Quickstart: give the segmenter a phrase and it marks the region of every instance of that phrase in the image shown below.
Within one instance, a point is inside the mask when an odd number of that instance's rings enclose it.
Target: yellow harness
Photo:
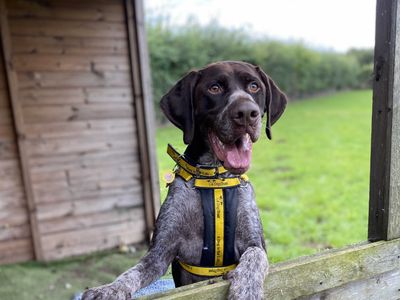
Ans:
[[[214,238],[214,250],[213,267],[196,266],[190,265],[182,261],[178,261],[181,267],[188,272],[200,276],[221,276],[234,269],[238,264],[231,264],[224,266],[224,254],[226,250],[224,243],[225,224],[224,199],[224,189],[229,188],[238,187],[244,182],[248,181],[247,175],[223,178],[218,175],[224,174],[228,171],[222,166],[216,167],[204,168],[192,165],[169,144],[168,147],[167,152],[176,163],[178,167],[174,172],[177,175],[184,179],[186,182],[194,178],[194,186],[199,189],[213,189],[214,225],[215,223]]]

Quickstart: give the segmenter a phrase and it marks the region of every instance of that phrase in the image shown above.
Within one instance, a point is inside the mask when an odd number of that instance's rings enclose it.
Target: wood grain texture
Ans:
[[[400,265],[399,251],[400,247],[400,240],[394,240],[387,242],[382,242],[352,246],[344,249],[331,251],[278,264],[271,266],[270,272],[265,281],[264,287],[266,299],[307,299],[318,292],[324,295],[323,299],[340,299],[338,298],[327,298],[331,289],[340,287],[347,283],[356,281],[364,282],[388,272],[398,272]],[[174,299],[226,299],[229,286],[228,281],[212,280],[212,283],[206,281],[161,293],[139,298],[144,300],[157,299],[169,300]],[[377,289],[370,294],[378,298],[387,292]],[[343,298],[347,300],[356,298]],[[371,298],[358,298],[362,300]]]
[[[357,299],[380,300],[399,299],[400,295],[400,271],[399,269],[377,275],[371,278],[348,283],[340,287],[319,293],[310,297],[302,297],[298,299],[323,300],[350,300]]]
[[[23,131],[23,121],[21,117],[21,112],[17,97],[18,85],[15,72],[12,68],[11,59],[11,49],[8,19],[7,12],[4,0],[0,0],[0,29],[1,33],[0,44],[1,64],[0,73],[5,74],[2,77],[3,86],[7,92],[10,103],[7,109],[0,108],[0,119],[3,111],[8,111],[7,118],[10,122],[8,124],[17,134],[14,138],[5,143],[1,143],[0,152],[0,160],[18,160],[18,165],[14,165],[14,176],[8,174],[7,179],[2,179],[2,183],[0,189],[0,198],[2,209],[2,219],[0,224],[2,241],[0,244],[0,248],[5,245],[10,245],[10,242],[18,238],[24,238],[24,243],[10,256],[7,255],[7,248],[5,248],[4,253],[0,249],[0,262],[14,262],[35,257],[40,258],[42,254],[41,247],[38,237],[39,235],[36,216],[34,212],[34,203],[33,194],[31,189],[30,176],[28,168],[28,159],[26,155],[26,148],[23,140],[20,135]],[[16,208],[20,209],[19,215],[12,215]],[[0,125],[5,122],[0,121]]]
[[[2,6],[2,32],[2,43],[7,45],[6,57],[8,72],[7,76],[0,72],[0,173],[8,177],[0,182],[0,242],[25,238],[23,234],[28,216],[32,219],[40,236],[35,247],[38,259],[47,260],[114,247],[121,243],[142,242],[144,238],[144,228],[143,189],[141,185],[141,162],[139,155],[137,115],[144,112],[136,112],[135,93],[131,78],[132,70],[128,40],[126,19],[123,1],[111,0],[93,0],[87,1],[63,0],[30,1],[24,0],[1,0]],[[24,194],[20,191],[24,187],[31,200],[28,214],[22,215]],[[14,165],[21,158],[24,180],[19,179]],[[3,98],[11,85],[12,106]],[[19,145],[17,149],[12,129],[15,123]],[[141,78],[139,73],[136,80],[140,85]]]
[[[388,239],[400,238],[400,5],[397,1],[397,9],[395,12],[396,25],[393,25],[394,35],[394,60],[392,102],[392,121],[391,144],[391,155],[389,193],[390,198],[389,203],[388,232]]]
[[[370,190],[369,237],[371,241],[385,239],[389,240],[400,236],[400,217],[399,176],[400,172],[399,161],[400,134],[399,125],[399,92],[400,86],[398,78],[400,54],[399,47],[400,16],[398,5],[398,0],[379,0],[377,4],[376,21],[376,34],[374,76],[375,74],[373,97],[372,132]]]
[[[146,218],[147,233],[149,238],[154,228],[155,222],[160,203],[157,162],[155,150],[154,131],[155,119],[153,113],[153,102],[151,96],[150,87],[148,54],[146,46],[144,22],[144,11],[142,1],[134,1],[124,0],[126,18],[127,34],[129,47],[131,71],[131,79],[135,97],[135,106],[137,126],[139,155],[142,163],[141,167],[145,214]]]

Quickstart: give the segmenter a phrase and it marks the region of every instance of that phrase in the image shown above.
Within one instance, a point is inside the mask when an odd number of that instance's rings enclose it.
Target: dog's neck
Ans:
[[[221,164],[212,151],[208,144],[202,139],[193,139],[193,140],[188,146],[185,151],[184,155],[191,163],[195,165],[210,166],[220,166]]]

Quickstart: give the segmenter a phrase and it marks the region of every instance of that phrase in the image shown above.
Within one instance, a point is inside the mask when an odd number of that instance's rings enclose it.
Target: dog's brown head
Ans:
[[[271,140],[271,127],[281,116],[286,106],[287,100],[286,96],[277,86],[272,79],[258,67],[245,62],[225,61],[211,64],[200,70],[191,72],[182,78],[161,100],[160,104],[164,113],[171,122],[183,131],[184,143],[191,145],[196,145],[196,150],[199,154],[199,147],[204,152],[211,149],[218,160],[231,172],[237,174],[245,173],[250,165],[252,144],[258,140],[261,127],[261,118],[267,114],[266,133]]]

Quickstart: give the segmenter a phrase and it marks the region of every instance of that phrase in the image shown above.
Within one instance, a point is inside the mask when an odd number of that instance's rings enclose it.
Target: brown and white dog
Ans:
[[[286,106],[287,99],[271,78],[258,67],[244,62],[224,61],[211,64],[202,69],[188,73],[161,99],[161,108],[169,120],[183,131],[183,140],[188,146],[183,156],[198,165],[213,167],[223,165],[228,171],[224,176],[236,176],[247,171],[250,166],[252,151],[252,144],[258,140],[261,131],[262,117],[266,115],[266,135],[271,139],[271,127],[281,116]],[[168,195],[160,210],[151,244],[148,253],[133,267],[121,275],[112,283],[87,290],[83,296],[83,300],[96,299],[131,299],[132,293],[149,284],[163,275],[174,260],[178,259],[195,266],[199,264],[202,256],[204,223],[200,193],[194,187],[193,180],[186,181],[178,176],[170,185]],[[237,192],[238,201],[236,213],[236,227],[234,235],[234,253],[237,267],[225,275],[230,282],[229,299],[263,299],[263,283],[269,267],[266,253],[263,232],[252,186],[248,183],[240,186]],[[193,274],[175,266],[173,269],[176,285],[185,285],[210,278]]]

